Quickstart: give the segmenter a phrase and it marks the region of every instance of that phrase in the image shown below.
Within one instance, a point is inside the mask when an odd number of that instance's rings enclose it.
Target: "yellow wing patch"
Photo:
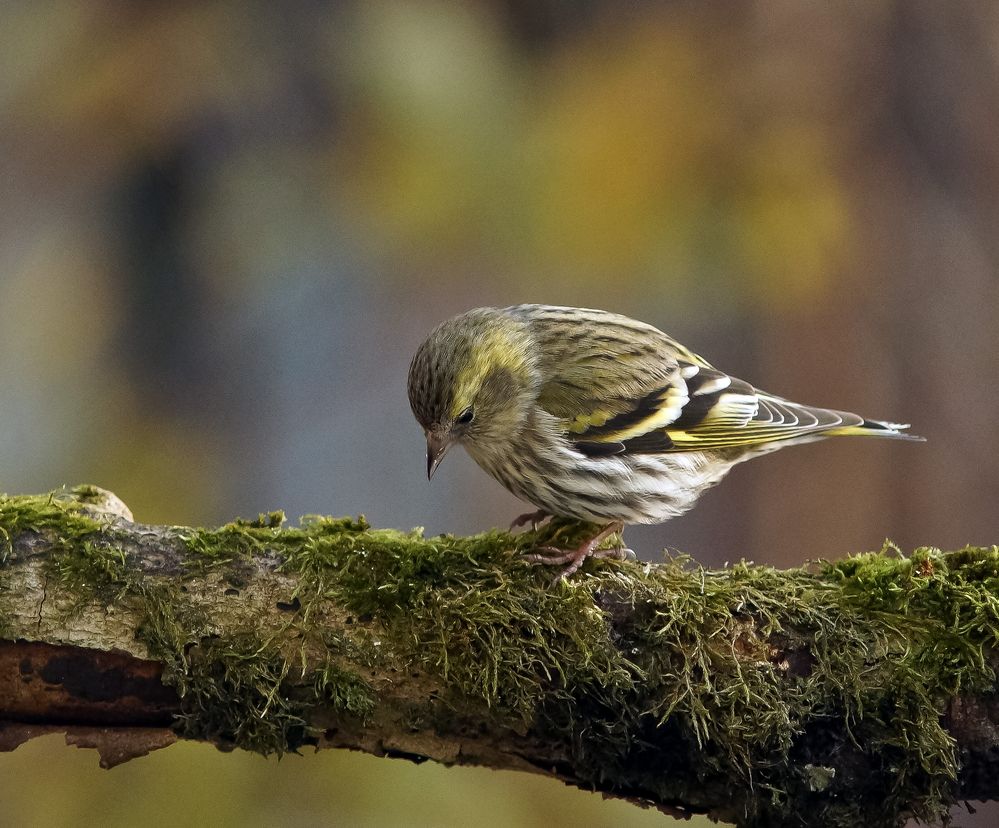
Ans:
[[[577,416],[564,422],[569,433],[583,437],[587,442],[623,442],[663,428],[676,420],[681,414],[689,399],[686,382],[678,375],[672,384],[655,390],[636,402],[632,409],[612,415],[602,411]]]
[[[576,434],[581,434],[592,428],[598,428],[603,426],[613,416],[611,412],[603,411],[596,411],[589,414],[581,414],[565,422],[566,429],[571,433]]]

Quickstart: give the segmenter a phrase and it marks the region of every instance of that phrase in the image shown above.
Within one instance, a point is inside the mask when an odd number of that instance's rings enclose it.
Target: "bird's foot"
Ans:
[[[604,527],[598,534],[580,544],[577,548],[568,550],[550,546],[539,547],[535,552],[523,555],[524,560],[533,564],[558,566],[564,564],[569,564],[555,576],[555,581],[571,576],[580,568],[587,558],[612,558],[620,560],[635,559],[634,551],[621,546],[605,549],[595,548],[610,536],[623,531],[623,522],[614,522]]]
[[[537,532],[539,525],[552,515],[543,509],[539,509],[535,511],[522,514],[513,520],[510,525],[510,531],[530,523],[532,532]]]

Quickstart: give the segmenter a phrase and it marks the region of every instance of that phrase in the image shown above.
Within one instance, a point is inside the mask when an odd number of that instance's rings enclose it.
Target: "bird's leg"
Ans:
[[[530,523],[533,532],[537,532],[539,524],[549,517],[550,513],[543,509],[539,509],[535,511],[522,514],[513,520],[510,526],[510,531]]]
[[[588,557],[603,558],[611,557],[622,560],[635,556],[632,551],[621,546],[612,549],[598,550],[597,546],[608,537],[623,530],[623,522],[617,521],[607,525],[596,535],[580,544],[576,549],[566,550],[551,546],[541,547],[534,553],[524,554],[523,559],[532,564],[554,565],[569,564],[556,576],[555,581],[570,576],[576,572]]]

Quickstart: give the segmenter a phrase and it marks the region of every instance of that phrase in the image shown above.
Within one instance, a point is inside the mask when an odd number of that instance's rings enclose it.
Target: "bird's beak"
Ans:
[[[449,435],[431,431],[427,433],[427,470],[428,480],[431,479],[435,471],[451,444],[451,440]]]

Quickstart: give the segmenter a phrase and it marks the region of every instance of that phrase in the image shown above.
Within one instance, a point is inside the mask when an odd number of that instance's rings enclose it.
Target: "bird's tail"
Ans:
[[[862,423],[828,430],[823,432],[823,436],[871,436],[923,442],[925,438],[905,432],[909,428],[909,424],[904,424],[868,419],[864,419]]]

